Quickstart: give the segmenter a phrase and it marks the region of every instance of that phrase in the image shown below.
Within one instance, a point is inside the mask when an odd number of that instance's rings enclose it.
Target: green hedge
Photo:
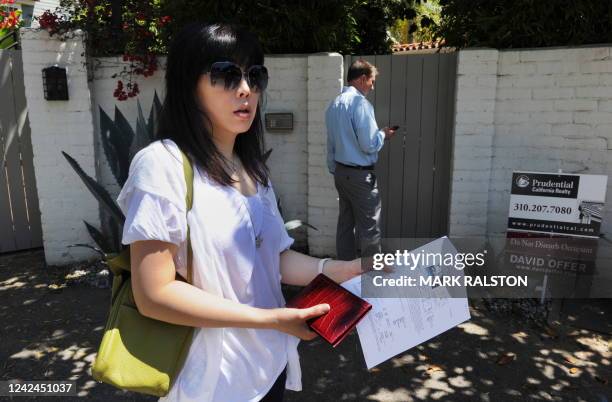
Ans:
[[[465,47],[477,47],[512,48],[558,46],[604,43],[612,43],[612,2],[608,0],[439,0],[442,7],[441,21],[435,30],[437,36],[444,38],[448,46]]]
[[[262,0],[250,2],[239,0],[166,0],[161,3],[162,13],[172,16],[171,30],[175,31],[189,21],[196,20],[211,22],[235,22],[245,25],[257,34],[267,53],[307,53],[327,51],[335,51],[347,54],[353,53],[358,54],[389,53],[391,44],[387,36],[387,29],[392,26],[397,19],[414,15],[414,4],[421,0]]]
[[[266,53],[308,53],[334,51],[346,54],[379,54],[390,53],[390,39],[387,35],[387,29],[391,28],[398,19],[409,19],[415,16],[415,5],[425,0],[259,0],[255,1],[233,0],[96,0],[60,0],[60,7],[49,20],[55,21],[51,30],[60,33],[71,29],[80,28],[88,32],[89,48],[93,56],[106,56],[120,54],[165,54],[170,38],[187,23],[193,21],[238,23],[247,27],[259,37]]]

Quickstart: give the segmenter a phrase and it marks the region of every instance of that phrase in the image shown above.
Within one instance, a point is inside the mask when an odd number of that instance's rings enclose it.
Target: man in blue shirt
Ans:
[[[361,256],[370,256],[381,251],[380,238],[380,215],[381,205],[374,168],[378,155],[384,144],[385,139],[393,136],[395,132],[392,128],[387,127],[379,129],[376,122],[373,106],[365,97],[373,89],[377,73],[376,67],[364,60],[360,59],[352,63],[348,70],[347,77],[348,86],[344,87],[341,94],[332,101],[326,112],[327,140],[327,164],[330,173],[334,175],[334,182],[339,195],[339,214],[336,239],[337,259],[350,260],[357,257],[356,232],[360,243]]]

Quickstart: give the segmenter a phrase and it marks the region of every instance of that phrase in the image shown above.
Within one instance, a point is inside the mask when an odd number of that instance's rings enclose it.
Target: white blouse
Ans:
[[[276,308],[286,305],[281,290],[280,253],[290,247],[294,240],[286,233],[271,184],[267,188],[258,184],[257,194],[247,197],[233,187],[220,185],[208,179],[206,174],[194,167],[194,199],[192,209],[187,215],[185,201],[186,188],[180,151],[172,140],[155,141],[136,154],[131,163],[128,178],[116,201],[126,216],[122,240],[124,245],[139,240],[155,239],[175,244],[180,248],[174,260],[177,271],[186,277],[186,234],[188,221],[193,254],[193,284],[207,291],[237,302],[260,308]],[[167,396],[159,401],[241,401],[258,402],[268,391],[287,365],[286,389],[301,390],[301,372],[297,352],[298,338],[275,330],[242,328],[196,328],[189,353],[180,375]],[[261,239],[259,248],[255,239]]]

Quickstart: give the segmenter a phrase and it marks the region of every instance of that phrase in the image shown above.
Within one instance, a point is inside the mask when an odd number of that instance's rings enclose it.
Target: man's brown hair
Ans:
[[[378,74],[376,67],[367,61],[362,59],[356,59],[350,66],[348,70],[347,77],[347,82],[350,82],[358,78],[362,75],[366,75],[369,79],[370,76]]]

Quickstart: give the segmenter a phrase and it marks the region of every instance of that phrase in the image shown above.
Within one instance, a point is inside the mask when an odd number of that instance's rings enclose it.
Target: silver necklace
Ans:
[[[223,155],[222,156],[226,163],[226,166],[231,169],[231,174],[236,174],[238,169],[237,170],[235,159],[233,154],[232,153],[232,158],[231,160],[227,158]]]
[[[263,241],[263,236],[260,234],[256,234],[255,229],[254,222],[250,215],[249,211],[249,216],[251,223],[251,224],[255,238],[255,242],[256,248],[260,248],[261,244]],[[234,160],[234,155],[232,155],[232,160],[228,160],[225,156],[222,155],[228,166],[232,171],[232,174],[237,174],[237,170],[236,164]],[[246,209],[249,210],[250,212],[250,207]]]
[[[247,209],[253,233],[255,240],[255,244],[256,248],[260,248],[261,245],[263,241],[263,235],[262,237],[263,227],[263,221],[261,224],[262,226],[261,226],[259,234],[256,231],[255,226],[255,222],[251,214],[255,212],[255,210],[250,207]],[[247,197],[243,197],[243,202],[250,203],[246,198]],[[260,205],[260,209],[265,207],[262,205]],[[263,220],[263,216],[262,214],[262,218]],[[260,202],[261,204],[261,199]]]

